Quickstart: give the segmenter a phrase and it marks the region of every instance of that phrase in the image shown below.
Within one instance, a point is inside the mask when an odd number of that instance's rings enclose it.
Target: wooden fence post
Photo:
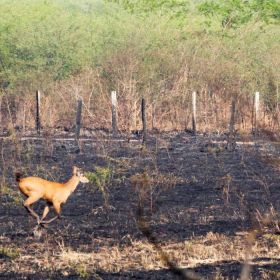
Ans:
[[[2,101],[3,99],[1,95],[0,97],[0,125],[1,123],[0,127],[2,130],[3,126],[2,128],[3,121],[2,110]]]
[[[254,102],[253,117],[253,124],[252,131],[253,133],[257,133],[258,127],[259,112],[260,100],[260,94],[259,92],[255,92],[254,98]]]
[[[231,107],[231,114],[230,118],[229,129],[228,145],[228,150],[232,151],[235,147],[235,121],[236,103],[236,98],[234,97],[232,98]]]
[[[196,113],[196,92],[194,92],[196,91],[192,92],[192,129],[195,136],[197,132],[197,128]]]
[[[40,114],[41,116],[41,94],[39,90],[37,90],[36,93],[36,126],[37,134],[40,135],[41,125]]]
[[[117,136],[118,132],[118,128],[117,111],[117,95],[116,91],[112,91],[111,94],[112,110],[112,125],[113,135],[114,137]]]
[[[141,107],[142,124],[143,128],[143,144],[147,143],[146,142],[146,135],[147,137],[146,130],[146,121],[145,106],[145,100],[146,99],[142,98]]]
[[[82,100],[79,99],[77,102],[77,106],[76,121],[76,130],[75,134],[76,140],[78,140],[80,136],[81,123],[82,107]]]
[[[152,129],[153,131],[156,127],[156,103],[154,100],[152,103]]]

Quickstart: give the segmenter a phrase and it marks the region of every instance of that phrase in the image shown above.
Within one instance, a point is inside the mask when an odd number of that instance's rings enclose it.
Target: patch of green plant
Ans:
[[[102,278],[94,271],[89,271],[89,270],[86,264],[80,263],[79,263],[74,266],[75,273],[76,272],[78,274],[79,278],[84,279],[91,279],[102,280]]]
[[[279,242],[280,238],[280,236],[276,234],[266,234],[263,236],[267,239],[273,240]]]
[[[86,172],[85,175],[94,186],[96,186],[99,191],[101,191],[102,195],[103,195],[104,201],[105,206],[109,206],[108,201],[109,197],[108,186],[110,183],[112,179],[113,173],[111,168],[110,167],[106,167],[94,166],[95,172]]]
[[[6,247],[0,247],[0,255],[1,255],[10,259],[14,259],[18,257],[19,257],[20,253],[19,249],[12,248]]]
[[[86,265],[82,264],[79,264],[75,266],[75,270],[79,277],[80,278],[84,279],[88,279],[90,276],[88,271]]]

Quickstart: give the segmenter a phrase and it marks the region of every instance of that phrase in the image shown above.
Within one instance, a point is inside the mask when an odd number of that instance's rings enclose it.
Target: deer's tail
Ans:
[[[21,178],[22,178],[22,174],[18,172],[15,173],[16,181],[19,182],[20,182]]]

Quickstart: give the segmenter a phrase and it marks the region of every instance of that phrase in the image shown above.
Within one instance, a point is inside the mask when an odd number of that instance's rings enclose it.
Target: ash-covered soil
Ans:
[[[280,279],[280,261],[279,257],[280,239],[277,232],[277,215],[280,209],[279,166],[279,153],[277,144],[266,143],[259,140],[255,143],[239,141],[234,151],[228,151],[222,137],[199,136],[195,137],[186,133],[167,133],[151,135],[145,148],[136,138],[131,140],[103,138],[81,141],[79,149],[74,141],[49,139],[2,139],[0,145],[1,152],[0,161],[1,186],[0,197],[0,279],[176,279],[176,275],[171,272],[164,262],[160,253],[137,226],[137,212],[141,193],[145,218],[149,223],[149,228],[161,248],[176,265],[184,270],[190,269],[206,279],[239,279],[247,257],[250,262],[250,271],[252,279]],[[103,191],[108,194],[110,207],[105,207],[102,191],[95,183],[80,184],[62,208],[62,219],[55,221],[46,228],[41,228],[36,232],[36,224],[34,219],[28,215],[22,204],[22,198],[17,189],[14,174],[17,170],[28,176],[38,176],[51,180],[63,182],[70,178],[73,164],[80,167],[86,172],[95,172],[99,166],[110,175],[106,180]],[[248,245],[247,233],[255,229],[259,229],[252,245]],[[139,180],[142,175],[149,179],[147,184],[134,186],[132,178]],[[40,214],[45,203],[39,202],[33,208]],[[261,218],[265,217],[270,221],[262,225]]]

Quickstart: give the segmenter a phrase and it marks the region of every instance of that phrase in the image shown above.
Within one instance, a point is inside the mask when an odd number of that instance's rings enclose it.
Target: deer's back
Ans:
[[[55,196],[59,195],[59,193],[63,192],[63,184],[46,180],[38,177],[25,177],[27,178],[22,178],[19,183],[19,188],[24,195],[29,196],[35,196],[35,195],[46,200],[51,201],[52,201]]]

